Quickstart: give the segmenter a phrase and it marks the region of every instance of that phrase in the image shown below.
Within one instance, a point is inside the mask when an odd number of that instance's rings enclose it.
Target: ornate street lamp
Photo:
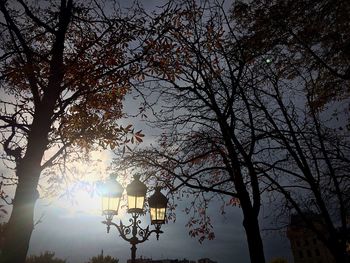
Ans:
[[[136,256],[136,245],[145,242],[153,232],[155,233],[158,241],[159,234],[163,233],[161,230],[161,225],[165,223],[166,208],[168,200],[160,191],[160,187],[156,187],[155,192],[148,200],[150,209],[151,219],[151,224],[156,226],[154,230],[149,230],[149,225],[145,229],[140,226],[141,221],[138,217],[145,213],[143,211],[147,188],[140,180],[140,175],[135,175],[134,180],[126,187],[128,203],[128,208],[127,212],[133,217],[129,219],[130,223],[129,225],[124,225],[121,220],[119,224],[112,222],[113,216],[118,214],[118,210],[122,193],[122,188],[116,180],[112,178],[106,181],[104,189],[102,192],[102,212],[106,219],[107,220],[102,222],[107,225],[107,233],[109,233],[110,227],[111,225],[116,227],[121,237],[131,244],[131,258],[133,263],[135,262]]]

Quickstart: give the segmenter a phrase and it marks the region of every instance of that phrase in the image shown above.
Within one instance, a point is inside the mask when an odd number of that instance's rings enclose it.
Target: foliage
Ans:
[[[150,123],[164,131],[160,137],[158,145],[139,152],[134,152],[125,158],[126,164],[141,168],[147,178],[156,175],[156,180],[171,188],[172,192],[178,190],[179,194],[191,195],[190,207],[186,211],[190,216],[188,224],[190,236],[198,238],[201,243],[205,238],[211,239],[215,237],[207,210],[210,200],[218,199],[225,203],[240,204],[244,218],[244,227],[246,231],[251,259],[251,262],[265,262],[258,220],[261,202],[258,174],[253,165],[252,158],[258,141],[255,135],[245,128],[249,122],[250,107],[245,108],[243,90],[250,87],[241,87],[240,83],[245,81],[249,75],[242,60],[239,48],[233,39],[235,34],[230,25],[224,6],[214,1],[203,1],[199,4],[195,1],[182,1],[176,7],[177,9],[167,16],[161,24],[168,29],[162,38],[147,43],[152,55],[145,58],[149,64],[148,78],[156,83],[149,88],[157,99],[157,108],[153,108],[156,119]],[[153,97],[147,97],[146,102],[151,107]],[[259,123],[259,116],[253,115],[254,122]]]
[[[114,258],[108,255],[106,256],[103,255],[103,251],[102,250],[101,254],[98,255],[91,258],[87,263],[118,263],[119,261],[119,259]]]
[[[27,258],[25,262],[28,263],[66,263],[66,260],[58,259],[60,258],[55,257],[55,253],[53,252],[45,251],[45,252],[40,254],[39,256],[35,255],[32,255]]]
[[[15,16],[8,18],[15,28],[3,26],[1,51],[5,54],[0,62],[2,70],[2,86],[6,94],[2,102],[1,121],[6,125],[2,126],[2,141],[8,157],[19,162],[27,148],[25,141],[30,133],[34,118],[47,99],[48,94],[54,95],[55,103],[48,109],[51,116],[48,143],[50,149],[60,148],[58,154],[70,147],[77,146],[88,149],[97,145],[105,148],[109,145],[112,149],[121,143],[123,135],[131,132],[131,126],[122,127],[115,121],[122,116],[122,99],[130,87],[129,79],[137,73],[137,63],[130,64],[130,60],[137,60],[136,50],[132,55],[128,49],[129,44],[140,34],[138,22],[122,18],[123,22],[116,22],[117,17],[106,18],[98,23],[89,23],[106,15],[96,6],[96,11],[77,2],[66,11],[72,12],[72,21],[65,21],[51,20],[50,14],[59,6],[42,7],[28,4],[22,6],[31,9],[39,8],[40,12],[46,13],[39,22],[30,16],[35,14],[29,13],[25,24]],[[56,50],[58,58],[50,55],[59,43],[70,43],[62,50]],[[55,30],[55,26],[62,26],[65,31],[64,39],[59,39]],[[3,6],[2,12],[6,14],[19,7],[8,5]],[[52,74],[60,74],[60,87],[50,79]],[[43,167],[49,166],[57,159],[57,155],[54,151],[51,155],[56,158],[49,160]],[[23,45],[23,53],[12,52],[17,45]],[[13,31],[17,33],[15,39],[8,37]],[[53,68],[53,63],[63,63],[59,68]],[[125,34],[115,34],[121,30],[125,30]],[[15,105],[11,100],[16,97]],[[19,109],[14,112],[10,109]]]
[[[235,6],[230,16],[223,7],[211,1],[203,1],[200,5],[192,1],[182,1],[181,8],[165,23],[169,29],[164,38],[149,43],[153,56],[147,60],[152,66],[148,76],[157,82],[151,89],[156,96],[159,108],[151,108],[155,113],[155,120],[149,122],[164,131],[159,138],[159,144],[130,154],[125,161],[126,166],[141,167],[148,178],[155,174],[157,182],[161,181],[173,191],[179,190],[180,194],[190,194],[193,200],[187,210],[190,215],[190,235],[202,238],[211,238],[211,223],[206,212],[210,201],[219,197],[224,203],[239,204],[242,210],[252,262],[263,262],[263,254],[256,245],[260,236],[258,216],[263,200],[275,200],[279,212],[276,218],[287,218],[294,210],[300,215],[339,261],[343,262],[346,240],[346,217],[349,207],[349,135],[329,126],[321,113],[322,105],[314,105],[320,98],[315,90],[327,81],[321,77],[327,72],[329,78],[337,78],[346,84],[347,78],[341,65],[342,76],[335,75],[306,50],[299,64],[294,61],[293,52],[273,42],[268,34],[255,35],[259,30],[259,22],[269,23],[269,16],[265,17],[275,7],[260,1],[256,2],[269,9],[250,17],[254,13],[246,3]],[[322,233],[304,216],[311,211],[318,214],[323,221],[326,231]],[[243,22],[256,26],[256,30],[245,30]],[[329,97],[328,104],[335,107],[334,97]],[[245,8],[244,15],[237,13],[237,8]],[[340,221],[342,232],[336,229]],[[279,58],[284,63],[281,69]],[[316,76],[318,81],[311,81]],[[269,198],[262,199],[262,194]],[[303,64],[310,62],[312,66]],[[246,14],[248,22],[244,20]]]
[[[298,75],[303,75],[307,82],[314,85],[312,97],[312,105],[314,109],[320,109],[327,103],[333,100],[349,98],[350,63],[350,37],[348,29],[350,23],[348,18],[350,11],[350,5],[348,1],[342,1],[324,0],[320,1],[310,0],[286,1],[252,1],[248,4],[238,0],[233,6],[232,15],[237,22],[236,30],[242,34],[242,45],[247,46],[246,57],[253,62],[257,57],[264,56],[276,69],[276,73],[284,78],[297,80]]]
[[[232,17],[237,21],[236,28],[242,35],[241,42],[246,48],[246,55],[255,79],[254,103],[265,118],[266,139],[261,141],[262,147],[255,166],[262,170],[262,180],[267,179],[269,191],[275,199],[279,192],[285,199],[284,206],[278,205],[279,215],[289,214],[293,211],[297,212],[329,249],[339,262],[343,261],[346,247],[346,238],[342,233],[347,232],[346,217],[350,207],[348,186],[349,148],[349,134],[343,131],[344,123],[337,124],[338,117],[344,119],[343,105],[335,100],[349,99],[349,59],[348,46],[349,32],[345,29],[349,22],[346,18],[350,7],[349,3],[342,3],[331,1],[255,1],[249,4],[238,3],[233,6]],[[327,230],[322,234],[307,217],[307,213],[316,213],[323,222],[322,228]],[[342,231],[335,230],[340,226]],[[250,128],[257,131],[256,127]]]
[[[0,83],[1,87],[0,114],[0,140],[3,147],[2,157],[7,165],[15,173],[11,177],[18,179],[16,193],[6,235],[5,249],[1,259],[2,262],[23,262],[33,227],[33,214],[35,202],[39,196],[37,191],[40,175],[45,173],[45,184],[64,182],[69,174],[66,164],[72,159],[83,158],[83,154],[93,149],[113,149],[126,144],[131,141],[142,141],[140,132],[135,133],[131,125],[125,127],[118,124],[118,119],[122,117],[122,102],[133,81],[137,81],[141,68],[141,60],[145,52],[142,45],[148,36],[147,26],[153,27],[143,15],[142,11],[137,5],[125,12],[121,10],[118,5],[107,1],[95,1],[89,2],[74,0],[51,1],[47,4],[40,1],[18,1],[0,1],[0,12],[3,20],[0,26]]]

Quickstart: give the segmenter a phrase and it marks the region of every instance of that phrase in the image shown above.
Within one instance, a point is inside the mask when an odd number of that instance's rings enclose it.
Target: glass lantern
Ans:
[[[128,213],[136,213],[140,214],[143,213],[143,210],[145,198],[147,190],[147,188],[145,184],[140,181],[140,175],[136,174],[135,176],[134,174],[134,181],[133,181],[126,187],[128,202]]]
[[[165,223],[166,211],[168,200],[160,191],[160,187],[156,187],[155,189],[155,193],[150,197],[149,197],[148,201],[150,209],[151,223],[152,224],[157,224],[155,225],[163,224]]]
[[[118,182],[115,177],[110,177],[108,180],[103,183],[101,191],[102,199],[102,214],[105,215],[107,220],[112,220],[113,216],[118,214],[118,212],[120,204],[120,200],[124,189],[123,188]]]

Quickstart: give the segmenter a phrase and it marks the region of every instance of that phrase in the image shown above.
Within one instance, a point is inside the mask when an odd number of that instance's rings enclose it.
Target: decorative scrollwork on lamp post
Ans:
[[[140,215],[144,214],[144,204],[146,196],[147,188],[140,180],[140,175],[135,175],[134,180],[126,187],[128,203],[128,208],[127,212],[132,215],[129,220],[130,224],[128,225],[124,225],[121,220],[119,224],[112,222],[114,215],[117,215],[123,190],[122,186],[117,182],[115,177],[112,177],[104,183],[101,193],[102,197],[102,212],[106,219],[107,220],[102,222],[107,225],[107,233],[109,233],[111,225],[112,226],[116,227],[120,235],[123,239],[131,244],[131,261],[134,263],[136,258],[136,245],[145,242],[149,238],[152,233],[155,233],[158,241],[160,234],[164,232],[161,230],[161,225],[165,223],[166,208],[168,200],[160,191],[160,187],[156,187],[155,192],[148,200],[150,209],[151,223],[156,229],[150,230],[148,225],[145,229],[140,226],[141,222],[139,218]]]

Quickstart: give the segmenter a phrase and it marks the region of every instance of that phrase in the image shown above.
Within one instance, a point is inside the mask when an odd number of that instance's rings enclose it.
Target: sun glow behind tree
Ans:
[[[112,157],[111,152],[107,150],[103,151],[93,151],[87,155],[85,160],[83,159],[73,161],[68,163],[61,169],[52,170],[50,173],[56,173],[56,176],[49,176],[47,181],[44,176],[40,183],[40,195],[44,202],[50,203],[57,208],[61,208],[67,211],[67,216],[95,215],[96,216],[102,215],[101,208],[101,198],[98,187],[99,183],[109,177],[110,172],[109,167]],[[125,209],[121,209],[121,216],[125,215]],[[52,180],[52,178],[56,178],[56,180]]]

